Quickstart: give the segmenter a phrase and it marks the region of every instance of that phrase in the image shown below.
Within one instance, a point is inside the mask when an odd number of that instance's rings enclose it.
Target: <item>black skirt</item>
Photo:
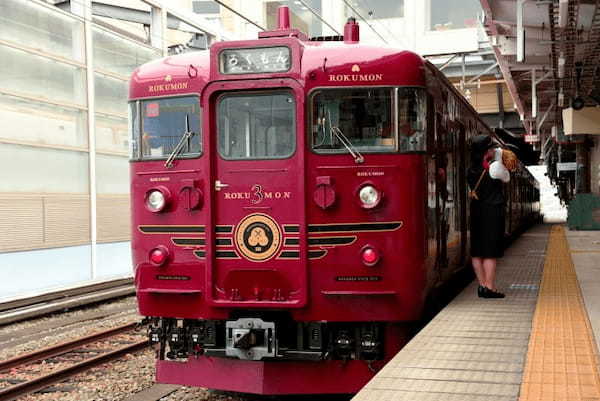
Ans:
[[[490,204],[473,200],[470,207],[470,231],[471,257],[492,258],[499,258],[503,256],[504,246],[505,218],[505,209],[504,204]]]

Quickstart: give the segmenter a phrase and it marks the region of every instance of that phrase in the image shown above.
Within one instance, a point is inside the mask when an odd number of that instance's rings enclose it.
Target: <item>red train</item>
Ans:
[[[148,335],[157,348],[157,381],[259,394],[354,393],[405,344],[411,323],[420,318],[428,293],[468,261],[466,164],[467,140],[478,133],[491,133],[472,108],[436,68],[413,52],[359,44],[358,24],[352,19],[346,24],[343,37],[311,38],[290,27],[286,7],[279,13],[279,29],[260,33],[257,40],[214,43],[209,51],[177,55],[143,65],[134,72],[130,85],[131,146],[132,244],[139,312],[152,319]],[[523,169],[510,184],[511,231],[536,217],[539,195],[534,178]]]

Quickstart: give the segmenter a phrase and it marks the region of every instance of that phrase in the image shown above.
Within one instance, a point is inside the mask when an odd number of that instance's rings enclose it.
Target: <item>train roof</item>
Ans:
[[[199,51],[170,56],[152,61],[137,68],[133,73],[130,84],[130,99],[193,92],[201,93],[205,86],[212,81],[234,79],[260,79],[290,77],[297,80],[307,87],[320,86],[378,85],[401,86],[426,86],[423,71],[425,61],[419,55],[409,50],[358,43],[305,41],[296,38],[270,38],[254,40],[227,42],[219,42],[213,45],[210,50]],[[298,59],[292,62],[293,68],[287,73],[229,77],[218,74],[216,63],[212,58],[218,57],[218,51],[229,48],[255,48],[266,47],[283,44],[298,50],[291,53]]]

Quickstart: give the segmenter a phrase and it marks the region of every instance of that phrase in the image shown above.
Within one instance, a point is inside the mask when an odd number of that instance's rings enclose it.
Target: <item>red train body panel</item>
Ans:
[[[302,34],[287,28],[263,34],[260,40],[215,43],[209,51],[170,57],[141,66],[132,76],[130,90],[133,141],[131,170],[132,246],[140,314],[154,319],[149,336],[158,347],[157,381],[263,394],[355,392],[405,344],[409,325],[420,318],[428,292],[467,261],[465,158],[467,138],[480,132],[491,133],[451,84],[430,64],[411,52],[344,42],[307,41]],[[515,230],[537,213],[535,184],[525,170],[512,190],[522,216],[509,227]]]

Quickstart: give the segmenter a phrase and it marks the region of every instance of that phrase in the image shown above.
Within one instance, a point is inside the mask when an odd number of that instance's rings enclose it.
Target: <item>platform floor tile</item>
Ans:
[[[533,321],[532,335],[530,339],[521,392],[520,401],[540,401],[545,400],[568,401],[600,401],[600,381],[598,359],[598,353],[585,307],[563,227],[557,226],[552,229],[537,306]]]
[[[535,311],[549,230],[549,226],[538,226],[525,233],[507,251],[505,257],[499,260],[497,276],[498,287],[507,293],[507,298],[499,300],[477,298],[476,292],[477,283],[472,283],[443,310],[411,341],[354,397],[354,401],[516,401],[519,395],[531,331],[531,323]]]

